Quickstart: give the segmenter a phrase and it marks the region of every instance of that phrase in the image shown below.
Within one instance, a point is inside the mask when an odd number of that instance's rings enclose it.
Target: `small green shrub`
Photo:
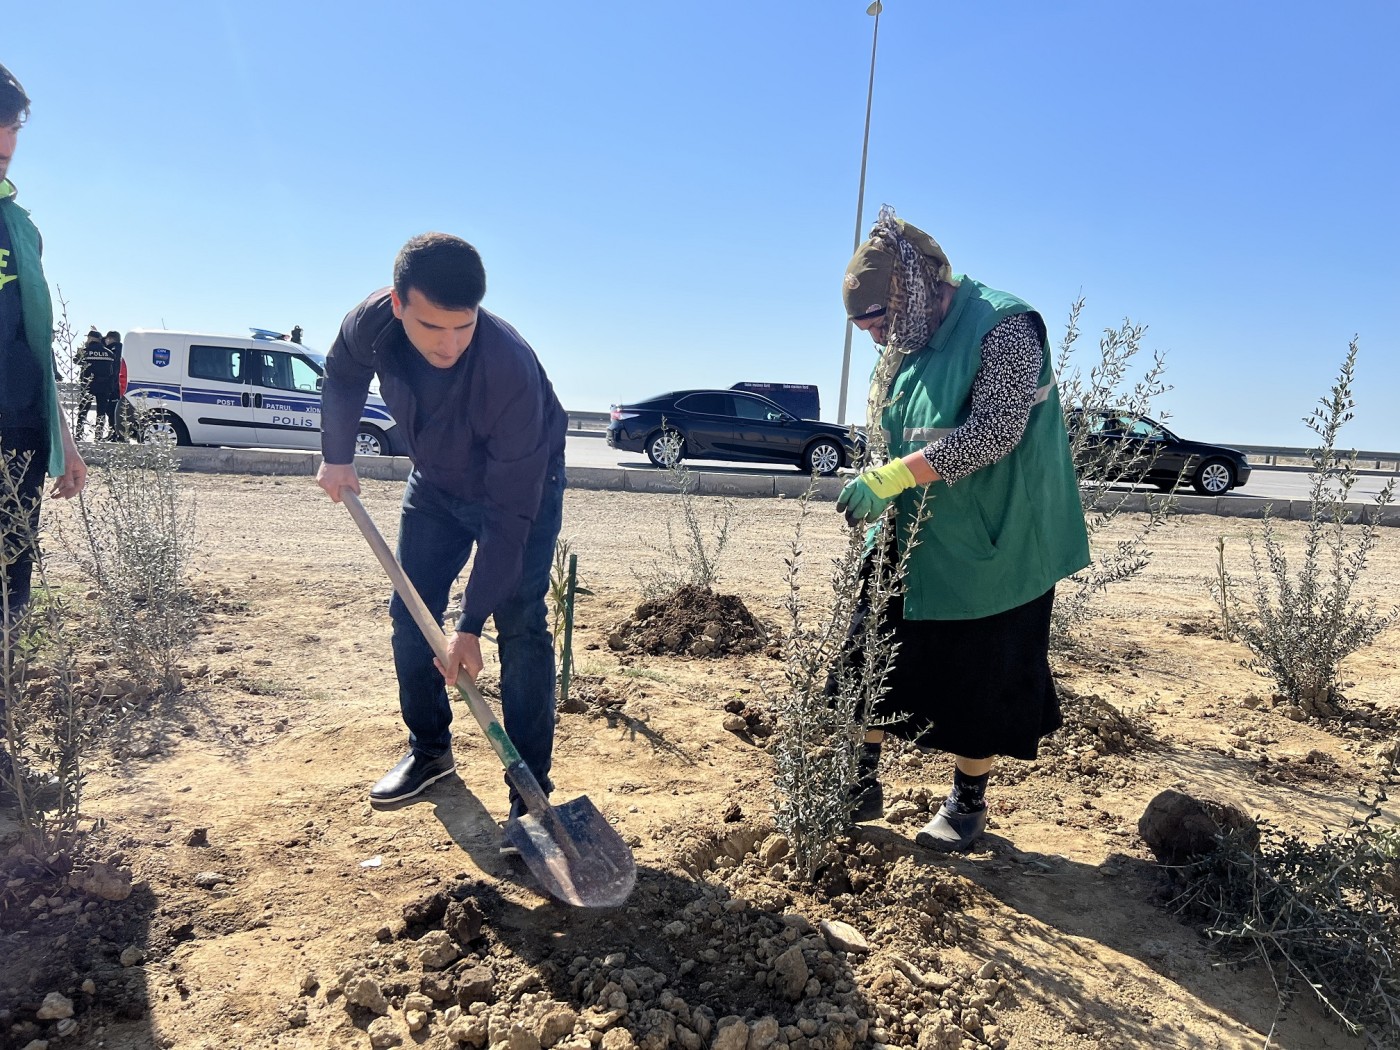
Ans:
[[[1394,500],[1394,481],[1386,484],[1372,509],[1362,514],[1361,524],[1353,524],[1348,499],[1356,479],[1356,452],[1338,449],[1339,433],[1354,416],[1353,386],[1358,348],[1353,338],[1332,390],[1303,422],[1318,436],[1318,445],[1311,452],[1309,511],[1301,560],[1289,562],[1271,515],[1266,513],[1260,537],[1249,537],[1253,585],[1252,601],[1246,613],[1242,602],[1230,602],[1235,635],[1253,654],[1248,666],[1273,681],[1280,695],[1313,716],[1333,716],[1340,711],[1339,663],[1348,655],[1370,644],[1400,616],[1400,610],[1378,611],[1375,599],[1357,599],[1354,592],[1377,542],[1380,512]]]
[[[1056,356],[1055,371],[1073,459],[1076,466],[1091,549],[1091,564],[1058,586],[1052,620],[1052,644],[1064,648],[1093,614],[1092,602],[1111,587],[1136,577],[1151,563],[1150,535],[1167,521],[1175,503],[1170,493],[1149,500],[1144,516],[1124,534],[1121,519],[1131,491],[1121,486],[1151,465],[1129,442],[1107,443],[1094,441],[1094,411],[1107,408],[1124,414],[1166,418],[1153,410],[1154,400],[1171,388],[1164,381],[1165,357],[1156,351],[1151,362],[1136,379],[1131,376],[1142,349],[1147,327],[1125,319],[1117,329],[1104,329],[1094,357],[1084,367],[1077,362],[1078,322],[1085,301],[1082,296],[1072,304],[1067,325]],[[1107,529],[1115,525],[1121,538],[1107,542]]]
[[[179,662],[186,653],[197,624],[196,602],[188,580],[196,544],[193,503],[180,491],[176,450],[161,444],[132,445],[115,444],[103,452],[103,463],[95,468],[81,497],[76,535],[67,532],[64,537],[81,572],[97,591],[97,633],[132,675],[170,694],[180,690]]]

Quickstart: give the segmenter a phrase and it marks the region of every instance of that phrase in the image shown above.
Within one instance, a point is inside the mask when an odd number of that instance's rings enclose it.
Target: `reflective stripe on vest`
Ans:
[[[943,439],[956,428],[949,428],[919,427],[921,428],[906,428],[903,434],[905,442],[920,442],[925,444]],[[1044,403],[1055,386],[1054,381],[1038,388],[1033,399],[1031,407]]]

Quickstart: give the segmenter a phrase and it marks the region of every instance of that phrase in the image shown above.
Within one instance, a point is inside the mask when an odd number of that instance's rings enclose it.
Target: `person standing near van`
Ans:
[[[79,395],[74,430],[75,437],[79,440],[83,440],[87,429],[87,417],[95,402],[92,367],[89,363],[90,357],[95,354],[101,357],[102,347],[102,336],[95,326],[91,326],[76,354],[79,384]],[[94,420],[93,429],[95,435],[98,424]]]
[[[378,375],[381,395],[398,423],[414,465],[403,496],[397,559],[435,618],[441,621],[454,581],[476,549],[445,666],[438,664],[403,602],[396,595],[391,602],[392,639],[402,716],[409,730],[409,753],[370,790],[371,802],[388,803],[410,798],[454,771],[446,683],[455,682],[460,667],[474,679],[483,666],[479,640],[487,617],[494,617],[501,670],[503,725],[531,771],[548,792],[554,727],[554,650],[544,601],[562,516],[566,416],[534,351],[508,323],[479,307],[486,290],[484,266],[475,248],[456,236],[430,232],[407,241],[394,261],[393,286],[373,293],[347,315],[327,356],[322,409],[323,460],[316,482],[338,503],[343,490],[360,491],[353,458],[356,431],[371,379]],[[525,807],[511,785],[511,817],[519,817]]]
[[[94,361],[92,392],[96,403],[96,418],[94,426],[94,440],[102,440],[102,423],[106,422],[106,439],[110,441],[119,440],[117,413],[121,394],[120,379],[123,347],[120,334],[112,329],[103,337],[98,357]]]
[[[8,477],[0,480],[0,522],[3,526],[4,563],[3,598],[6,631],[19,621],[30,599],[34,550],[45,473],[57,478],[50,494],[63,499],[77,495],[86,483],[86,468],[58,401],[52,349],[53,311],[41,263],[41,238],[27,211],[16,204],[16,189],[7,176],[20,130],[30,112],[30,102],[16,78],[0,64],[0,450]]]

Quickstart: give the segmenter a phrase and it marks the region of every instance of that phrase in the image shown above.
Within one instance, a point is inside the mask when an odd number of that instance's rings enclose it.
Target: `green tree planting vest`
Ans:
[[[911,557],[904,599],[904,615],[910,619],[970,619],[993,615],[1029,602],[1089,563],[1089,549],[1081,502],[1047,342],[1042,336],[1043,361],[1037,393],[1023,438],[1011,453],[950,485],[940,479],[929,487],[928,514]],[[943,322],[926,347],[907,357],[894,379],[882,422],[888,435],[890,460],[911,454],[963,424],[970,413],[972,384],[981,366],[981,341],[995,325],[1011,315],[1036,312],[1016,297],[986,287],[964,276]],[[922,489],[915,487],[897,498],[901,543],[916,513]]]
[[[39,363],[39,373],[43,387],[41,398],[45,415],[42,425],[48,430],[50,444],[47,473],[56,477],[64,473],[65,459],[53,359],[53,318],[51,298],[42,269],[40,236],[27,211],[14,202],[15,191],[12,182],[0,180],[0,220],[6,224],[16,260],[27,349]]]

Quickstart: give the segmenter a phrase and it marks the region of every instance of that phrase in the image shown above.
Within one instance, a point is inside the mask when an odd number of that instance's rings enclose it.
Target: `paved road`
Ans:
[[[1262,502],[1273,500],[1306,500],[1309,495],[1309,478],[1306,472],[1255,468],[1246,486],[1229,494],[1233,498],[1254,500]],[[587,467],[628,467],[653,469],[644,455],[622,452],[609,448],[603,438],[588,436],[571,436],[567,439],[566,462],[571,465]],[[753,466],[722,462],[693,460],[686,463],[694,469],[718,473],[753,474],[797,474],[797,469],[776,465],[761,465]],[[1351,502],[1373,502],[1390,475],[1365,474],[1359,477],[1350,497]],[[1182,492],[1191,492],[1190,488],[1182,488]]]

